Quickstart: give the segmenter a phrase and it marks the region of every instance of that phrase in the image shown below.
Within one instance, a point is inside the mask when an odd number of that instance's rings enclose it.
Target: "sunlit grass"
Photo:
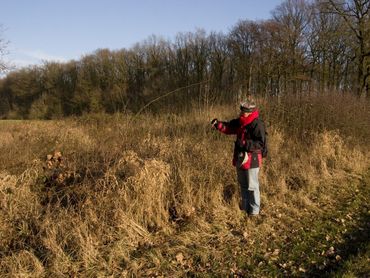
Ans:
[[[210,128],[209,123],[214,116],[225,119],[234,116],[233,108],[224,106],[194,111],[190,114],[132,115],[95,115],[56,121],[0,121],[0,200],[2,211],[0,215],[0,274],[14,276],[145,276],[182,277],[188,275],[228,275],[260,276],[293,275],[318,271],[331,271],[325,268],[326,258],[317,259],[321,243],[327,240],[322,238],[337,228],[337,223],[327,222],[330,216],[337,218],[335,213],[345,199],[352,200],[348,210],[356,210],[369,201],[367,197],[359,198],[353,194],[352,188],[365,193],[361,184],[369,182],[363,177],[369,166],[368,144],[356,144],[346,133],[350,128],[338,129],[329,125],[315,129],[311,119],[319,118],[314,109],[298,124],[290,114],[279,121],[280,114],[263,114],[268,123],[270,151],[261,172],[262,216],[259,220],[247,219],[239,209],[239,189],[231,161],[233,138],[219,134]],[[300,256],[317,242],[309,262]],[[298,130],[308,130],[304,143]],[[286,119],[291,119],[289,128],[284,129]],[[348,227],[359,225],[354,219]],[[362,136],[364,131],[360,130],[354,136]]]

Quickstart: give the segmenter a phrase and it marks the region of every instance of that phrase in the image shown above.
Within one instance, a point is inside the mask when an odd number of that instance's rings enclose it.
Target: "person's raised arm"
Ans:
[[[211,125],[217,130],[225,134],[232,135],[230,134],[235,134],[237,133],[237,129],[239,124],[239,120],[237,119],[232,120],[228,122],[219,121],[218,119],[214,119],[211,121]]]

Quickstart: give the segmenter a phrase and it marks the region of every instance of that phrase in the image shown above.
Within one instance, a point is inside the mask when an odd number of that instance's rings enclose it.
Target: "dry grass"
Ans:
[[[229,107],[213,107],[187,115],[168,114],[159,116],[141,115],[137,118],[127,115],[100,115],[60,121],[0,123],[0,244],[0,273],[2,277],[57,277],[154,276],[177,277],[192,273],[210,273],[223,276],[236,271],[231,261],[225,256],[235,238],[235,233],[241,233],[242,243],[233,247],[237,257],[241,245],[248,246],[250,254],[259,249],[268,250],[272,242],[280,240],[286,232],[300,225],[298,220],[314,212],[320,213],[319,202],[324,201],[331,202],[331,191],[321,194],[335,184],[345,183],[348,177],[359,177],[370,165],[368,146],[356,145],[338,130],[314,130],[309,123],[309,142],[302,144],[298,136],[289,134],[276,119],[268,114],[270,151],[261,175],[264,221],[257,226],[245,218],[238,207],[238,188],[231,160],[233,138],[221,135],[210,130],[208,122],[215,116],[221,118],[232,117],[233,109]]]

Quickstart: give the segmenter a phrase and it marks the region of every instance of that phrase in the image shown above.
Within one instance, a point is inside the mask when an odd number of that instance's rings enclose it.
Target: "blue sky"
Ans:
[[[82,56],[91,53],[99,48],[108,48],[112,50],[132,47],[136,42],[141,42],[150,36],[155,35],[168,39],[173,39],[178,32],[194,32],[198,27],[208,32],[213,31],[227,33],[240,19],[259,20],[271,18],[271,12],[282,0],[138,0],[45,0],[0,0],[0,23],[3,27],[2,37],[9,41],[7,60],[19,67],[31,64],[38,64],[45,60],[51,60],[63,62],[73,59],[78,59]]]

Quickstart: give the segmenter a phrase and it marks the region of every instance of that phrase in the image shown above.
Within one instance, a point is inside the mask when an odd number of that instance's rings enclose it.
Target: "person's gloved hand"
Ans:
[[[211,121],[211,125],[216,129],[217,129],[218,121],[216,118]]]

